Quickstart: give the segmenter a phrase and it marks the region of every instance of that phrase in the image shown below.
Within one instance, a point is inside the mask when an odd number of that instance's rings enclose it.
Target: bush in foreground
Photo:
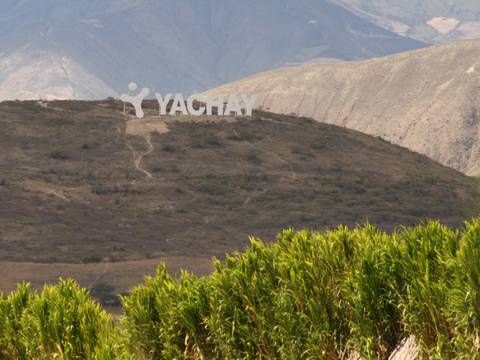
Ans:
[[[61,281],[55,286],[46,285],[41,293],[31,293],[27,285],[22,285],[7,298],[0,299],[0,357],[15,359],[112,359],[114,355],[112,336],[114,332],[114,325],[109,316],[98,304],[91,300],[87,291],[82,289],[73,281]]]
[[[178,279],[171,278],[164,266],[160,266],[155,277],[147,277],[145,283],[134,288],[129,295],[122,298],[124,316],[116,328],[102,309],[88,298],[88,293],[70,281],[46,287],[41,294],[32,293],[23,285],[9,297],[0,299],[0,357],[16,359],[30,358],[97,359],[132,359],[343,359],[354,351],[369,359],[385,359],[405,336],[415,335],[426,357],[442,359],[476,359],[480,350],[480,220],[466,224],[462,231],[453,231],[436,222],[387,234],[370,225],[351,230],[344,228],[321,233],[287,230],[280,235],[275,243],[267,244],[253,239],[245,252],[228,256],[224,262],[216,261],[213,274],[201,278],[185,273]]]
[[[224,263],[216,262],[216,270],[208,277],[198,279],[185,273],[180,280],[171,279],[163,266],[155,278],[148,278],[145,284],[135,288],[129,297],[124,298],[124,331],[130,341],[130,350],[138,356],[150,358],[229,358],[342,359],[354,351],[369,359],[384,359],[407,335],[416,335],[425,355],[431,358],[475,358],[479,350],[480,292],[480,221],[474,221],[465,225],[464,231],[454,231],[436,222],[430,222],[412,229],[404,229],[389,235],[369,225],[352,230],[344,228],[322,233],[285,231],[270,245],[254,239],[245,252],[228,257]]]

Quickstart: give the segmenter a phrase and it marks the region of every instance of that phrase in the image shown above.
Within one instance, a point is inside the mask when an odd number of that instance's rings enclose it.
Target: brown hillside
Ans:
[[[257,112],[253,119],[191,118],[155,118],[153,109],[144,121],[122,115],[120,102],[60,102],[44,104],[33,102],[6,102],[0,104],[0,260],[44,262],[89,262],[133,260],[171,256],[209,257],[244,248],[250,234],[271,240],[284,227],[317,229],[345,224],[352,226],[367,220],[390,230],[399,224],[412,225],[426,218],[438,218],[450,225],[458,225],[473,213],[476,185],[474,180],[408,150],[360,133],[304,119]]]

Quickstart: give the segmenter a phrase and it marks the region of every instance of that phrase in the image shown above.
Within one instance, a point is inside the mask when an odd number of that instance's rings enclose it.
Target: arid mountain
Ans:
[[[373,135],[423,154],[443,164],[471,175],[480,175],[480,70],[480,41],[461,41],[456,43],[365,61],[307,65],[300,67],[292,67],[264,73],[214,89],[211,93],[245,93],[258,95],[257,104],[270,111],[311,117],[319,121],[349,128]]]
[[[57,52],[46,51],[30,46],[26,46],[13,54],[0,59],[0,99],[15,99],[19,100],[40,99],[52,100],[57,99],[83,99],[87,100],[102,99],[116,95],[115,91],[70,58]]]
[[[99,99],[120,94],[125,91],[128,84],[133,81],[161,92],[189,92],[200,91],[259,72],[294,63],[298,64],[321,58],[362,59],[423,47],[427,44],[388,31],[338,5],[322,0],[270,0],[266,1],[248,0],[182,0],[109,0],[105,1],[51,0],[2,0],[0,4],[0,99]]]
[[[257,112],[253,119],[210,117],[199,118],[185,117],[155,118],[153,109],[143,121],[122,115],[120,102],[93,103],[59,102],[40,104],[33,102],[8,102],[0,104],[0,180],[1,220],[0,260],[55,261],[99,261],[105,258],[118,260],[179,255],[222,255],[226,251],[241,249],[251,235],[271,239],[284,227],[309,228],[335,227],[341,223],[354,225],[367,219],[388,229],[400,224],[414,224],[425,218],[439,218],[455,226],[468,217],[474,200],[475,181],[405,149],[357,132],[304,119]]]
[[[475,213],[477,195],[476,181],[420,155],[378,139],[356,132],[302,118],[255,112],[253,118],[191,117],[157,117],[153,102],[147,103],[146,118],[139,120],[123,113],[120,102],[5,102],[0,105],[0,292],[12,291],[17,283],[27,279],[37,287],[60,276],[76,278],[106,304],[119,305],[115,295],[140,282],[146,273],[153,273],[159,262],[167,262],[173,271],[183,267],[198,274],[208,273],[211,265],[209,258],[244,248],[250,234],[270,241],[285,227],[320,229],[345,224],[352,226],[367,220],[389,230],[399,225],[413,225],[426,218],[439,219],[455,227]]]
[[[391,31],[425,41],[432,42],[441,42],[480,37],[480,3],[476,0],[356,0],[333,0],[338,4],[342,5],[359,15]]]

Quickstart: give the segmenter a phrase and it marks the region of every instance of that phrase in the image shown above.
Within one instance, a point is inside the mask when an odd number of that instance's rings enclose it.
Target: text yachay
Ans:
[[[155,94],[159,104],[159,112],[161,117],[167,115],[167,106],[173,98],[172,105],[168,114],[169,115],[175,115],[179,113],[186,115],[200,116],[205,115],[213,115],[213,109],[217,108],[217,115],[224,116],[240,115],[251,116],[255,103],[255,96],[238,95],[223,95],[221,94],[215,97],[208,96],[192,95],[185,101],[182,94],[176,94],[174,98],[172,94],[168,94],[164,97],[159,93]],[[201,106],[194,107],[194,103],[201,103]],[[243,114],[242,109],[246,109]]]

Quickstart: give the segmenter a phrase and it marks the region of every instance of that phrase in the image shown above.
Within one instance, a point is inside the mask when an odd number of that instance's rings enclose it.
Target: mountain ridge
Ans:
[[[480,38],[480,10],[477,0],[431,0],[427,1],[417,0],[391,0],[387,2],[380,0],[335,0],[335,3],[345,7],[358,15],[366,18],[391,31],[425,41],[442,43],[454,40]]]
[[[480,82],[478,74],[480,70],[480,40],[467,40],[385,57],[362,61],[315,64],[276,70],[257,75],[213,89],[206,94],[239,92],[258,96],[257,104],[270,111],[281,113],[291,113],[314,118],[319,121],[342,126],[380,137],[428,156],[441,163],[471,175],[480,175],[480,150],[477,140],[480,130],[479,124]]]
[[[29,66],[37,72],[43,72],[35,60],[39,53],[52,57],[68,58],[82,68],[89,77],[97,79],[89,93],[104,93],[108,88],[111,96],[124,92],[131,81],[161,92],[177,92],[190,93],[207,89],[251,74],[294,63],[298,64],[321,58],[358,59],[423,47],[427,44],[400,36],[375,25],[330,2],[307,0],[295,1],[291,0],[258,2],[253,0],[238,2],[231,0],[212,0],[202,3],[192,0],[181,2],[166,0],[161,2],[124,0],[120,2],[109,0],[103,3],[47,0],[40,3],[33,0],[26,0],[19,2],[9,1],[0,5],[0,61],[14,57],[22,57],[23,68],[27,73]],[[0,90],[3,95],[0,100],[13,100],[31,87],[32,76],[26,76],[13,87],[1,81],[7,74],[0,69]],[[58,76],[45,72],[45,77],[55,84],[58,80]],[[21,49],[28,44],[35,48],[34,53],[26,53]],[[71,93],[69,86],[65,85],[62,91],[67,95]]]

